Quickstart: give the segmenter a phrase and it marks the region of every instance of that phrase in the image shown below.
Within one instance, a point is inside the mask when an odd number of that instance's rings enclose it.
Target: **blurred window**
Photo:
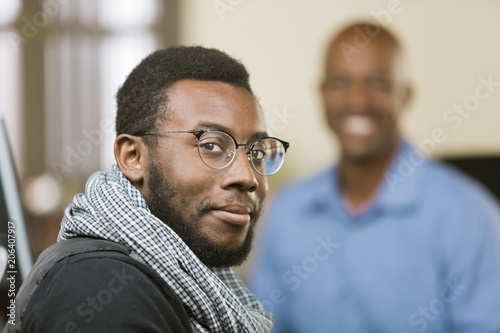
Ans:
[[[109,170],[114,161],[113,146],[115,136],[114,123],[116,108],[114,98],[119,87],[124,81],[128,73],[148,54],[165,44],[165,31],[161,25],[169,13],[164,7],[170,1],[150,0],[87,0],[68,2],[59,6],[56,17],[48,24],[44,45],[45,133],[45,168],[54,173],[58,179],[86,179],[88,175],[98,169]],[[51,1],[45,1],[46,6],[50,5]]]

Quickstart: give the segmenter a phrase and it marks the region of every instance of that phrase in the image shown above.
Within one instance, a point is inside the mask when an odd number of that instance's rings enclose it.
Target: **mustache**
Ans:
[[[338,113],[336,114],[340,117],[346,117],[352,115],[356,115],[370,117],[376,118],[381,116],[383,113],[377,109],[372,107],[367,107],[359,108],[347,106],[346,107],[340,108]]]
[[[235,194],[232,195],[228,196],[221,200],[215,201],[208,200],[202,203],[198,210],[200,216],[207,214],[212,210],[217,207],[230,204],[238,204],[244,206],[251,206],[250,218],[254,219],[259,216],[260,211],[260,207],[258,207],[255,201],[248,197],[244,198],[242,196]]]

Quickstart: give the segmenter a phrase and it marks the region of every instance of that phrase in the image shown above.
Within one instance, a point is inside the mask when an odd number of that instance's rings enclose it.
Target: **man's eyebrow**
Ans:
[[[228,133],[234,136],[235,134],[227,127],[223,125],[216,123],[204,121],[196,124],[196,128],[199,129],[217,129]],[[254,133],[249,137],[247,142],[252,142],[260,138],[267,137],[270,135],[265,131],[260,131],[262,132],[258,132]]]
[[[257,132],[255,133],[248,138],[250,139],[246,142],[250,143],[261,138],[268,137],[269,137],[269,134],[266,132]]]
[[[338,66],[327,66],[326,70],[328,71],[326,72],[344,72],[347,71],[343,68]]]
[[[390,74],[391,73],[387,70],[383,69],[375,69],[369,72],[370,75],[381,76],[389,76]]]

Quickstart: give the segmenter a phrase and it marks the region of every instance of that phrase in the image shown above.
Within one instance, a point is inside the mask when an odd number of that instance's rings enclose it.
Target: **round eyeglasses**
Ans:
[[[249,144],[238,144],[236,140],[229,134],[223,131],[216,129],[192,129],[194,130],[180,131],[148,132],[144,132],[136,135],[156,135],[180,133],[190,133],[196,136],[198,143],[198,152],[200,157],[204,164],[213,169],[222,169],[228,166],[234,161],[236,154],[236,150],[241,146],[245,147],[245,154],[256,172],[261,175],[268,176],[276,173],[281,167],[284,161],[284,156],[289,146],[289,143],[273,137],[264,137],[256,140]]]

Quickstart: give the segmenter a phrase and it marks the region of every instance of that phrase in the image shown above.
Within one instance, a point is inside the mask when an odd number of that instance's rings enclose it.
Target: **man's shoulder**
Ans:
[[[429,160],[427,171],[425,175],[427,182],[433,184],[433,190],[438,192],[443,195],[459,200],[470,202],[482,202],[496,205],[495,200],[490,192],[486,188],[484,185],[474,178],[451,166],[439,161]]]
[[[36,332],[59,330],[64,331],[69,327],[76,332],[103,332],[113,330],[119,330],[124,327],[135,327],[137,332],[144,330],[175,332],[190,332],[189,320],[181,302],[169,285],[156,274],[152,269],[124,253],[112,251],[99,251],[77,254],[66,257],[58,262],[51,268],[35,290],[25,313],[23,324],[23,331]]]

